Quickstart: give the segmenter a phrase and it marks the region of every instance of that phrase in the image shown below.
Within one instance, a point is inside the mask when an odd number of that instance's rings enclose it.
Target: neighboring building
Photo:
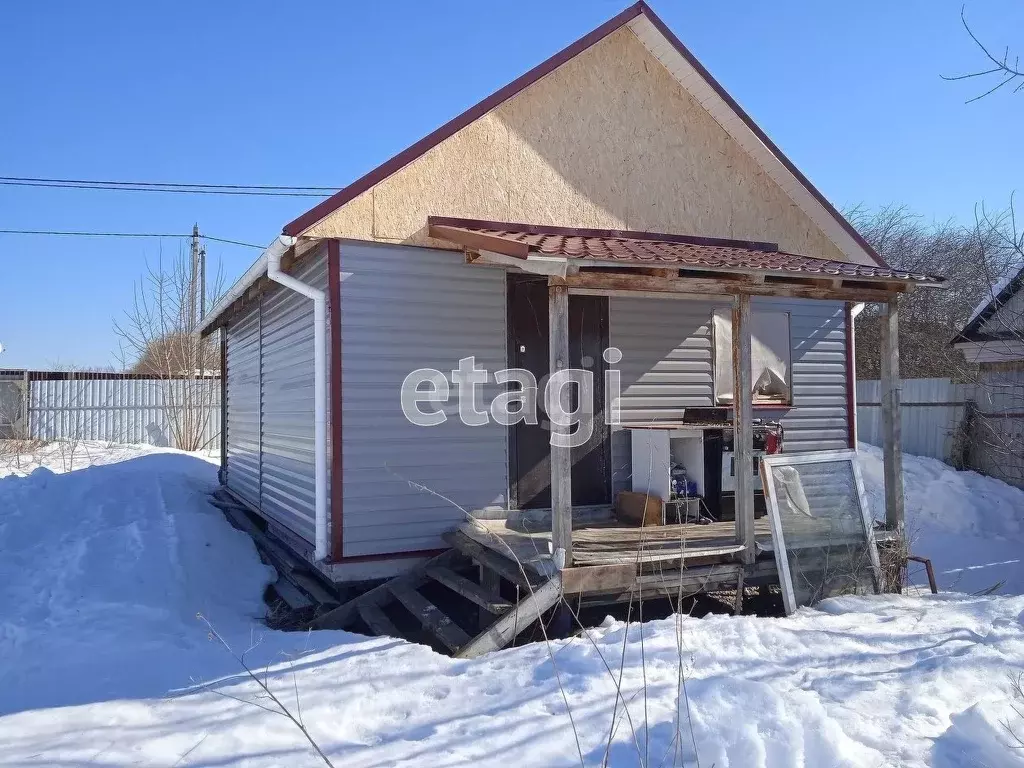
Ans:
[[[978,305],[967,323],[953,341],[954,347],[963,352],[968,362],[978,364],[981,370],[1024,370],[1024,277],[1024,268],[1009,275],[993,287],[991,293]]]
[[[782,422],[786,452],[854,448],[851,310],[856,302],[890,300],[910,285],[931,286],[939,280],[892,270],[708,73],[644,3],[638,3],[284,227],[282,234],[208,315],[202,332],[222,330],[225,400],[222,482],[230,492],[267,521],[271,531],[339,582],[393,575],[448,546],[441,537],[464,523],[469,512],[493,520],[532,507],[564,521],[570,506],[608,508],[616,491],[637,485],[636,429],[695,430],[702,455],[691,467],[709,501],[736,483],[741,539],[706,555],[753,565],[753,479],[729,477],[730,454],[722,452],[722,422],[706,437],[685,411],[698,407],[733,408],[734,380],[753,382],[753,403],[741,393],[736,428],[751,429],[750,416]],[[458,420],[459,400],[453,385],[440,426],[414,426],[403,414],[398,396],[406,376],[419,367],[453,372],[468,355],[489,372],[509,367],[530,369],[541,383],[550,366],[591,370],[600,389],[608,366],[621,374],[621,423],[608,426],[600,396],[594,436],[570,454],[550,448],[543,424],[467,426]],[[558,532],[544,557],[582,563],[585,537],[568,547],[574,521]],[[733,373],[734,342],[750,334],[753,364]],[[322,334],[326,389],[317,392],[317,333]],[[736,445],[736,466],[750,466],[751,449]],[[316,417],[325,419],[324,449],[316,448]],[[621,361],[602,356],[609,345],[621,351]],[[483,404],[500,391],[492,376]]]

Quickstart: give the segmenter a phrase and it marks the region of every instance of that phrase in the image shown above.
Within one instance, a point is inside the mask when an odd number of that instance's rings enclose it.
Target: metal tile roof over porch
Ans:
[[[431,236],[460,244],[468,248],[483,249],[526,260],[531,254],[632,265],[707,270],[734,270],[814,277],[836,277],[859,280],[886,280],[909,281],[920,284],[940,284],[944,278],[880,266],[855,264],[782,252],[774,243],[642,232],[578,229],[516,223],[492,222],[431,216],[427,222]]]

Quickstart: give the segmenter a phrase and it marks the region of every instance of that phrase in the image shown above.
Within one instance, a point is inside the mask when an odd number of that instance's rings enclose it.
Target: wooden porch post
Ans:
[[[752,444],[753,440],[752,421],[752,375],[750,323],[751,319],[750,296],[745,294],[737,297],[732,309],[734,395],[733,399],[735,482],[735,509],[737,542],[746,546],[741,556],[744,563],[751,563],[755,560],[753,463]]]
[[[564,567],[571,567],[572,561],[571,448],[550,444],[552,521],[552,541],[554,551],[564,550],[565,557]],[[549,278],[549,370],[552,375],[559,371],[567,369],[569,364],[569,333],[568,288],[563,279]],[[570,410],[570,392],[568,387],[560,387],[560,403],[564,413]],[[552,434],[568,435],[570,427],[558,425],[549,418]]]
[[[902,533],[904,526],[904,494],[902,470],[900,381],[898,338],[898,297],[893,296],[883,307],[881,342],[881,391],[886,524],[888,528]]]

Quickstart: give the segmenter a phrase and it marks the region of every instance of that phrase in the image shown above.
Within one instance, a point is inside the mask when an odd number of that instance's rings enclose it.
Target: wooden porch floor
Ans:
[[[624,526],[613,520],[583,524],[573,523],[573,566],[585,566],[656,563],[678,567],[733,561],[745,548],[736,542],[734,521],[699,524],[694,523],[641,527]],[[466,521],[459,530],[479,543],[508,557],[513,556],[539,576],[548,576],[556,571],[552,558],[551,530],[529,531],[513,527],[505,520],[484,520]],[[763,517],[755,520],[755,535],[759,551],[771,550],[771,534],[768,519]]]
[[[657,564],[662,567],[675,569],[736,562],[744,547],[736,542],[735,523],[731,521],[702,524],[692,523],[642,527],[624,526],[615,519],[573,523],[573,567],[634,564]],[[504,519],[475,519],[462,524],[459,530],[480,544],[506,557],[513,557],[534,575],[546,578],[557,571],[552,558],[552,535],[550,529],[526,530]],[[772,553],[774,549],[768,516],[755,518],[755,544],[758,556]],[[876,542],[882,543],[890,539],[892,535],[885,531],[875,531]]]

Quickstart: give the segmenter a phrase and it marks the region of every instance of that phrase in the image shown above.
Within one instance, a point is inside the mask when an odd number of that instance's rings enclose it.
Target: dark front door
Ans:
[[[538,402],[541,408],[536,426],[520,422],[510,429],[510,457],[511,501],[513,508],[547,508],[551,506],[549,425],[543,411],[544,392],[549,366],[549,347],[548,290],[546,278],[509,274],[507,286],[509,364],[513,367],[529,370],[538,380]],[[570,366],[592,371],[594,386],[594,429],[589,441],[572,450],[572,504],[576,506],[610,503],[610,447],[608,430],[605,419],[604,352],[608,344],[608,301],[606,297],[571,296],[569,300],[569,342]]]

